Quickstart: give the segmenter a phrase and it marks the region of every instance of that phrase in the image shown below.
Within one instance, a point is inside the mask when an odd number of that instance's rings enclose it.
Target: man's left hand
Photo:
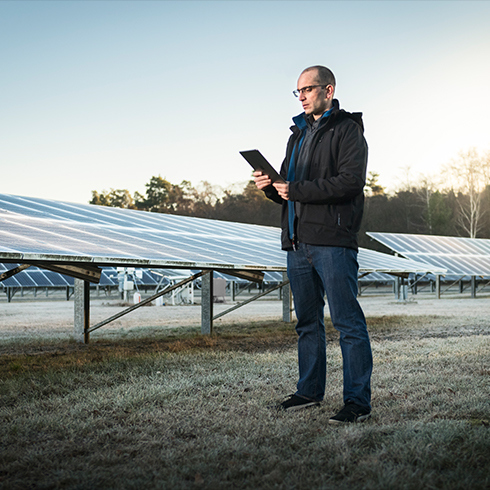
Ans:
[[[276,189],[280,197],[285,200],[289,200],[289,184],[288,182],[284,183],[277,182],[273,183],[274,188]]]

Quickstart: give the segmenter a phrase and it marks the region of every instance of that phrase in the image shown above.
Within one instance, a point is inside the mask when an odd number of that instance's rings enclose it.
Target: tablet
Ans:
[[[255,150],[241,151],[239,152],[248,162],[255,170],[264,172],[262,174],[268,175],[273,182],[285,182],[283,178],[278,173],[258,150],[254,149]]]

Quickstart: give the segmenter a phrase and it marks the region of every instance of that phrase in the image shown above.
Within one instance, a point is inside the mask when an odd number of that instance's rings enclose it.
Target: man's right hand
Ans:
[[[272,184],[272,182],[268,175],[263,174],[261,171],[253,171],[254,181],[258,189],[262,190]]]

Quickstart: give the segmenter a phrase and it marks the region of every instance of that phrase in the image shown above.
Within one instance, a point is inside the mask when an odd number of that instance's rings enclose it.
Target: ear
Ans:
[[[332,85],[328,85],[326,88],[326,98],[329,99],[333,99],[334,91],[334,87]]]

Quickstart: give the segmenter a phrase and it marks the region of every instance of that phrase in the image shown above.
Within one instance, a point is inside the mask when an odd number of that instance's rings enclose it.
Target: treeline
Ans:
[[[153,176],[146,185],[146,191],[144,196],[137,192],[132,195],[127,189],[112,189],[108,191],[92,191],[91,204],[182,215],[221,220],[275,226],[280,226],[280,206],[267,199],[262,191],[258,190],[253,181],[248,182],[243,188],[235,190],[224,190],[207,182],[202,182],[195,188],[190,181],[184,181],[179,184],[173,184],[160,176]]]
[[[379,174],[369,172],[365,190],[365,211],[360,236],[360,245],[367,248],[379,248],[365,235],[366,231],[490,238],[490,153],[482,155],[472,148],[458,157],[445,167],[439,177],[419,177],[417,183],[411,183],[409,178],[390,194],[379,183]],[[280,206],[267,199],[262,191],[258,190],[252,180],[243,187],[235,190],[224,190],[203,181],[196,188],[188,180],[175,185],[160,176],[153,176],[146,185],[145,196],[137,192],[131,194],[126,188],[100,192],[92,190],[92,204],[192,216],[213,219],[276,226],[280,226]]]

